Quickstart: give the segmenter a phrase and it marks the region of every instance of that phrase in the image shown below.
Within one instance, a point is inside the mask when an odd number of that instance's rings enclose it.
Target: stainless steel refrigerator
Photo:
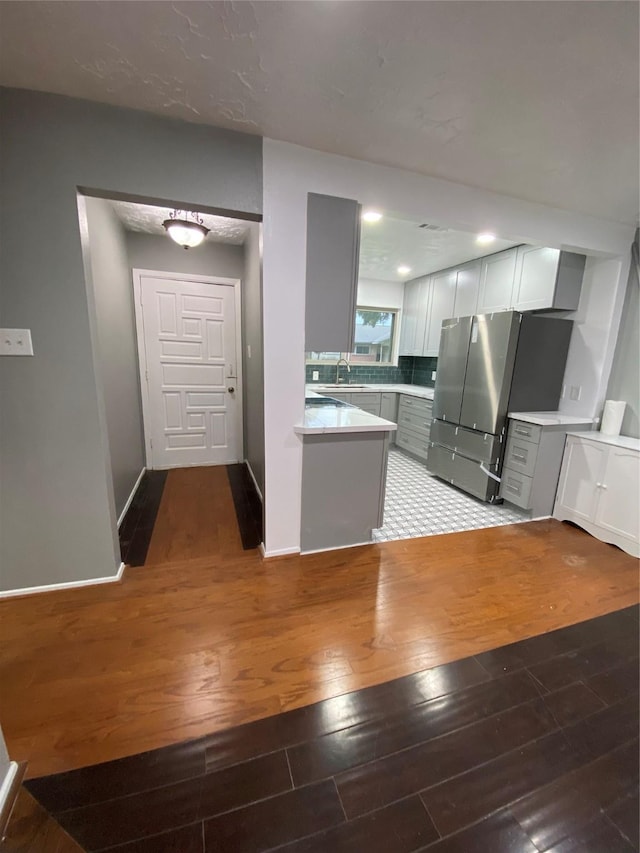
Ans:
[[[482,500],[493,502],[497,500],[505,439],[507,412],[512,411],[547,411],[556,409],[559,401],[573,322],[568,320],[510,311],[444,320],[442,326],[427,467],[434,474]]]

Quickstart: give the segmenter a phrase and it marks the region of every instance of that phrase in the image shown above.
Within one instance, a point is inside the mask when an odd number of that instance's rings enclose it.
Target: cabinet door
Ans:
[[[571,510],[577,516],[589,522],[594,520],[601,489],[596,488],[596,483],[602,482],[608,447],[604,445],[581,440],[568,435],[565,449],[557,496],[557,503]]]
[[[426,329],[424,345],[422,355],[429,356],[437,356],[439,350],[442,322],[454,316],[454,307],[456,291],[456,270],[451,270],[431,275],[431,296],[428,313],[426,319]]]
[[[381,404],[380,393],[362,392],[355,392],[351,394],[351,403],[364,411],[380,417],[380,408]]]
[[[550,248],[526,246],[518,246],[517,251],[514,291],[514,309],[521,311],[548,309],[553,306],[559,263],[560,254],[559,250]]]
[[[598,480],[599,498],[596,511],[595,523],[602,527],[637,541],[639,537],[640,504],[639,495],[640,469],[640,453],[623,448],[609,447],[602,481]]]
[[[517,250],[514,248],[482,259],[481,270],[480,290],[478,303],[477,314],[481,314],[507,310],[512,306],[512,294],[515,274],[516,254]]]
[[[360,231],[360,204],[353,200],[309,193],[307,208],[306,308],[305,313],[305,350],[320,352],[352,352],[354,348],[355,318]]]
[[[417,297],[417,317],[415,337],[415,346],[413,355],[422,356],[424,353],[425,342],[427,331],[427,320],[430,308],[432,289],[432,277],[428,276],[419,280],[419,285]]]
[[[391,392],[382,392],[381,397],[380,416],[387,420],[397,423],[398,399],[397,393]]]
[[[419,280],[414,280],[406,283],[404,287],[404,295],[401,322],[401,331],[399,349],[399,355],[415,355],[416,328],[418,311]]]
[[[479,293],[481,266],[481,260],[476,260],[456,269],[456,289],[453,316],[458,317],[469,316],[474,315],[477,311]]]

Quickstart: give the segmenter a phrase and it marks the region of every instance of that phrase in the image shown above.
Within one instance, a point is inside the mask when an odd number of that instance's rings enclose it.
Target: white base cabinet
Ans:
[[[602,541],[616,545],[633,556],[640,557],[640,440],[621,436],[606,436],[599,433],[589,433],[588,436],[571,434],[567,438],[554,511],[555,518],[574,522]]]

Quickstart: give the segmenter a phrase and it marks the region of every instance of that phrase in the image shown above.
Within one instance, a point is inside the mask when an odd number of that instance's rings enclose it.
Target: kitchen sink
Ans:
[[[352,389],[359,389],[368,388],[371,386],[364,384],[353,384],[341,383],[339,384],[325,384],[317,386],[324,389],[328,389],[328,388],[336,390],[341,389],[347,390]]]

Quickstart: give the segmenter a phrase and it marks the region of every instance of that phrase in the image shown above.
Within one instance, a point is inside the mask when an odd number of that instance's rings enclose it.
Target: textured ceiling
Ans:
[[[2,2],[0,81],[6,85],[56,92],[240,130],[436,176],[534,201],[633,224],[638,216],[638,4],[634,2],[514,2],[173,2],[152,2]]]
[[[497,239],[489,245],[479,246],[476,242],[477,235],[448,229],[421,228],[419,223],[386,216],[377,223],[363,222],[361,231],[359,277],[393,281],[403,281],[452,266],[508,248],[515,243]],[[407,265],[412,271],[408,274],[400,274],[396,271],[399,265]]]
[[[151,234],[166,235],[166,231],[163,226],[163,222],[168,219],[172,209],[165,207],[159,207],[129,202],[111,201],[112,206],[126,230]],[[249,226],[246,221],[202,213],[198,215],[202,218],[204,226],[209,229],[211,233],[207,235],[207,240],[217,242],[238,245],[243,244]]]

